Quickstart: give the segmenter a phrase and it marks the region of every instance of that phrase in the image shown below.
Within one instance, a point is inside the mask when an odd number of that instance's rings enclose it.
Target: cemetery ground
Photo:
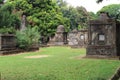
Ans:
[[[14,55],[0,56],[0,80],[106,80],[110,79],[115,72],[120,66],[120,61],[118,60],[99,59],[83,58],[84,55],[85,57],[86,50],[84,49],[73,49],[69,47],[48,47],[46,48],[40,48],[40,50],[35,52],[31,52],[18,54]]]

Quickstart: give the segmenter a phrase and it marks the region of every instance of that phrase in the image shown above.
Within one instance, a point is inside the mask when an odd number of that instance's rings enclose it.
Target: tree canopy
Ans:
[[[30,41],[32,40],[31,37],[31,35],[35,37],[37,42],[38,38],[33,35],[37,35],[37,37],[40,35],[45,37],[49,37],[54,35],[56,31],[58,25],[63,25],[65,26],[65,30],[68,31],[75,29],[79,29],[78,30],[82,29],[86,29],[88,25],[87,24],[88,20],[93,19],[94,19],[98,16],[92,12],[88,12],[85,8],[81,6],[75,7],[68,5],[66,1],[64,0],[7,0],[4,4],[4,0],[0,0],[0,22],[1,20],[0,27],[0,32],[14,32],[14,29],[20,29],[21,22],[22,24],[22,19],[23,15],[25,16],[26,24],[26,32],[17,32],[20,33],[17,37],[18,37],[21,45],[25,45],[24,44],[25,41],[27,44],[28,40],[27,39],[31,39],[31,40],[29,40],[31,46],[31,44],[35,41]],[[105,11],[109,12],[111,17],[118,17],[118,20],[120,20],[119,16],[118,15],[118,11],[120,10],[118,6],[120,6],[120,5],[109,5],[111,6],[106,6],[101,9],[100,11]],[[104,0],[98,0],[98,2],[102,1]],[[29,33],[28,35],[25,33]],[[37,32],[34,34],[32,33]],[[28,38],[26,39],[23,38]],[[99,12],[98,13],[99,15]],[[25,34],[27,35],[24,35]],[[29,37],[26,37],[27,36]],[[21,42],[22,41],[24,42]]]
[[[50,36],[54,34],[58,25],[64,25],[66,30],[67,31],[75,29],[78,29],[87,28],[87,22],[89,19],[94,17],[95,15],[91,13],[91,14],[88,12],[87,11],[84,7],[80,6],[76,7],[76,8],[72,6],[68,6],[67,2],[63,0],[7,0],[4,5],[0,8],[1,11],[0,18],[1,16],[0,20],[4,22],[1,23],[0,22],[1,26],[5,26],[9,27],[12,26],[16,27],[20,27],[20,23],[22,19],[21,20],[22,15],[25,15],[26,17],[27,22],[27,26],[36,27],[38,27],[39,33],[44,36]],[[2,25],[3,23],[5,24],[3,25]]]
[[[61,24],[65,26],[66,30],[70,29],[69,28],[69,24],[67,18],[64,18],[61,12],[58,10],[59,8],[55,2],[51,0],[8,0],[7,4],[8,3],[10,3],[14,5],[14,8],[16,12],[22,12],[20,13],[26,15],[28,24],[26,25],[31,25],[32,27],[37,26],[39,29],[40,34],[46,36],[48,36],[54,34],[55,30],[57,27],[57,26]]]
[[[88,12],[87,11],[84,7],[80,6],[79,8],[79,6],[75,8],[76,7],[70,6],[68,6],[67,2],[66,2],[63,0],[58,0],[58,4],[60,8],[61,13],[62,11],[63,16],[69,19],[70,21],[70,28],[71,30],[76,29],[82,29],[87,27],[87,23],[89,16]]]
[[[4,4],[3,6],[1,6],[1,8],[0,8],[0,20],[1,22],[0,22],[0,29],[2,29],[2,30],[0,30],[0,33],[1,31],[4,32],[4,31],[2,31],[3,29],[8,29],[8,31],[5,31],[8,32],[10,28],[11,29],[11,28],[15,28],[20,26],[20,19],[17,17],[17,15],[13,13],[13,9],[14,9],[13,5],[9,3],[8,4]]]
[[[120,12],[120,4],[110,4],[112,5],[105,6],[100,10],[96,13],[99,14],[101,12],[106,12],[110,14],[108,15],[112,18],[114,18],[120,21],[120,14],[119,16]]]

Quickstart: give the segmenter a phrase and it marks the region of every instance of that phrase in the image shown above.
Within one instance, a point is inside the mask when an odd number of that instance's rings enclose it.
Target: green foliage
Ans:
[[[0,9],[0,25],[1,27],[0,28],[7,28],[5,29],[10,28],[15,28],[20,26],[20,20],[17,15],[13,13],[13,9],[14,9],[13,5],[11,3],[7,3],[3,5]]]
[[[0,0],[0,4],[3,4],[4,2],[4,0]]]
[[[108,13],[111,18],[115,18],[119,20],[120,22],[120,14],[119,16],[120,12],[120,4],[110,4],[112,5],[105,6],[100,10],[97,12],[98,16],[100,12],[108,12]]]
[[[14,34],[15,32],[15,28],[11,27],[7,28],[6,27],[2,27],[1,29],[0,27],[0,33],[3,34]]]
[[[69,21],[70,25],[70,29],[72,30],[76,28],[76,29],[80,29],[79,26],[82,26],[81,30],[82,28],[86,28],[87,26],[88,16],[89,18],[88,13],[84,7],[77,7],[75,8],[71,6],[68,7],[66,2],[62,0],[56,0],[59,2],[57,2],[60,8],[60,10],[63,14],[63,16],[67,18]]]
[[[17,31],[16,33],[17,43],[19,48],[25,49],[29,49],[34,43],[38,43],[38,41],[40,37],[37,27],[32,27],[34,28],[28,27],[26,30],[22,31]]]
[[[98,15],[92,12],[88,12],[89,16],[89,19],[92,20],[98,19]]]
[[[75,18],[77,23],[77,24],[82,26],[82,29],[87,28],[87,24],[89,16],[87,11],[84,7],[80,6],[82,7],[76,7],[77,13],[77,17]]]
[[[66,27],[66,31],[68,30],[69,24],[67,19],[63,17],[62,13],[58,11],[59,7],[56,5],[55,1],[49,0],[9,0],[8,3],[10,3],[14,4],[14,6],[18,13],[20,11],[27,16],[27,19],[28,25],[35,26],[37,26],[41,35],[45,36],[49,36],[55,33],[55,31],[58,25],[62,24],[63,25]]]

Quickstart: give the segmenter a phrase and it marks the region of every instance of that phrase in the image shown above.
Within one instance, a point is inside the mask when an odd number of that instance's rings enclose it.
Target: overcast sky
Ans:
[[[86,11],[91,11],[95,13],[99,10],[104,6],[111,4],[120,4],[120,0],[105,0],[101,3],[97,4],[96,1],[97,0],[64,0],[68,2],[67,3],[75,7],[78,6],[82,6],[86,8],[88,10]]]

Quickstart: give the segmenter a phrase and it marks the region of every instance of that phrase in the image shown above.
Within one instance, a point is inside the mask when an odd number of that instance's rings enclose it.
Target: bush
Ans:
[[[15,32],[15,28],[11,27],[8,28],[4,26],[3,28],[0,28],[0,33],[3,34],[14,34]]]
[[[40,37],[38,30],[36,27],[30,28],[32,27],[28,27],[26,30],[22,31],[18,31],[16,32],[17,44],[18,48],[25,49],[29,49],[33,44],[38,43],[38,41]]]

